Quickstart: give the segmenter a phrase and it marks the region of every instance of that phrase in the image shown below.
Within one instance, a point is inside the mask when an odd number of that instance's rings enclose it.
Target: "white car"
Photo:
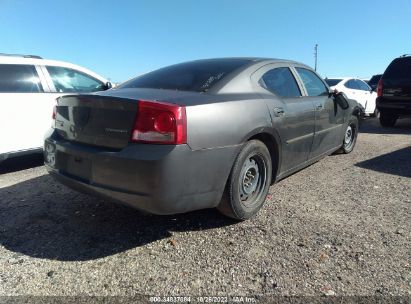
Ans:
[[[371,116],[377,116],[376,103],[377,93],[372,91],[371,87],[365,82],[357,78],[351,78],[345,77],[343,78],[326,78],[325,80],[331,89],[335,89],[346,94],[348,98],[355,100],[364,107],[366,115]]]
[[[47,60],[37,56],[27,55],[14,55],[0,54],[0,162],[5,159],[11,157],[34,152],[38,152],[42,150],[44,134],[51,125],[53,109],[57,97],[68,94],[100,91],[111,88],[111,84],[104,78],[91,71],[76,65],[59,61]]]

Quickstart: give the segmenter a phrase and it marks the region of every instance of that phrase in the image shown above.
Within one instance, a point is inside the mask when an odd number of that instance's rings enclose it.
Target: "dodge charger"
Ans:
[[[158,69],[130,80],[111,90],[89,94],[67,95],[59,98],[53,112],[54,125],[46,135],[44,149],[46,168],[55,179],[76,190],[96,195],[155,214],[172,214],[207,208],[216,208],[225,215],[240,220],[249,219],[264,205],[270,185],[335,152],[350,153],[353,149],[357,139],[360,107],[342,93],[333,92],[317,73],[306,65],[294,61],[263,58],[221,58],[192,61]]]

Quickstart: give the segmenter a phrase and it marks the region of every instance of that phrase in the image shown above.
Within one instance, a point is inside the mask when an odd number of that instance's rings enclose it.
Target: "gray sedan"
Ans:
[[[108,91],[90,94],[65,96],[60,98],[53,114],[55,124],[46,135],[44,151],[46,167],[51,175],[64,184],[80,191],[97,195],[155,214],[171,214],[216,207],[225,215],[241,220],[250,218],[262,207],[267,195],[270,185],[336,151],[351,152],[356,142],[360,109],[355,101],[330,91],[326,83],[308,66],[293,61],[261,58],[224,58],[193,61],[170,66],[142,75]]]

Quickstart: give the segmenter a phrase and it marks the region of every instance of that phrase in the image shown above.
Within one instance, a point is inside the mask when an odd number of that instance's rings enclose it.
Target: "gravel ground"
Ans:
[[[162,217],[142,214],[137,211],[75,192],[55,182],[47,175],[39,157],[3,162],[0,169],[0,295],[134,295],[138,294],[161,295],[331,295],[388,295],[411,296],[411,120],[403,120],[394,128],[382,129],[374,118],[363,123],[355,150],[349,155],[330,156],[271,187],[269,197],[264,208],[253,219],[239,223],[223,217],[214,210],[205,210],[182,215]]]

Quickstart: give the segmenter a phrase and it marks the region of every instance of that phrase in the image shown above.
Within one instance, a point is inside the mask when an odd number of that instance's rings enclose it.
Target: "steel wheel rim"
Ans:
[[[263,193],[266,183],[266,177],[267,173],[266,164],[264,160],[259,154],[254,154],[247,157],[242,167],[239,178],[239,194],[240,200],[244,205],[249,206],[254,205],[261,197]]]
[[[352,145],[354,142],[355,135],[356,131],[355,126],[352,124],[350,124],[347,128],[346,133],[345,131],[344,141],[344,145],[346,149],[349,149]]]

